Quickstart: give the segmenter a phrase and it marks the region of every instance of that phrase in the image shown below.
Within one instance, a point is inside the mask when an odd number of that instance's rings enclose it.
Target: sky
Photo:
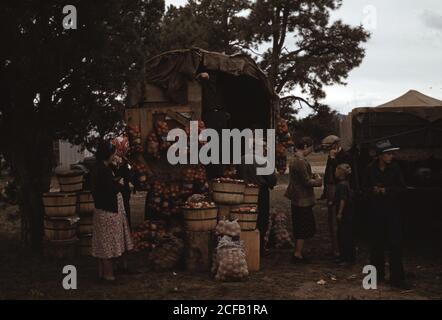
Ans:
[[[371,33],[371,38],[364,46],[366,50],[366,56],[361,65],[351,71],[347,80],[347,85],[333,85],[325,88],[327,96],[322,102],[327,104],[341,113],[346,114],[356,107],[375,106],[396,98],[409,90],[414,89],[433,97],[442,100],[442,0],[343,0],[343,6],[337,11],[332,14],[332,19],[340,19],[349,24],[354,25],[363,24]],[[166,4],[183,5],[187,0],[166,0]],[[308,110],[304,109],[300,112],[300,116],[308,114]],[[290,46],[289,38],[286,45]]]

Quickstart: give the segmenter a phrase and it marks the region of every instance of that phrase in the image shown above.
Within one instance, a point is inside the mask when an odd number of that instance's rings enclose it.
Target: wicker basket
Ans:
[[[88,234],[90,235],[81,235],[79,239],[79,251],[80,255],[87,256],[91,256],[92,254],[92,234]]]
[[[84,214],[80,216],[80,220],[78,224],[78,231],[80,235],[87,234],[91,234],[93,231],[93,215],[89,214],[90,215],[84,215]]]
[[[217,222],[218,208],[214,207],[212,208],[183,208],[184,219],[186,225],[186,229],[190,231],[207,231],[214,230],[216,226]]]
[[[240,208],[233,208],[231,211],[231,218],[233,219],[237,219],[242,231],[252,231],[256,229],[257,225],[258,212],[254,206],[255,210],[256,211],[240,211]]]
[[[78,238],[74,237],[72,239],[60,240],[46,240],[44,244],[44,255],[49,258],[64,259],[68,258],[71,259],[75,257],[77,253],[77,248]]]
[[[51,217],[65,217],[72,216],[76,215],[77,209],[77,194],[75,193],[53,192],[55,193],[44,193],[42,199],[45,210],[46,216]]]
[[[240,204],[244,201],[244,196],[245,184],[241,183],[221,182],[213,182],[212,185],[212,195],[213,199],[216,203],[223,204]]]
[[[77,230],[77,222],[72,223],[68,218],[60,217],[45,217],[44,222],[44,229],[45,239],[50,240],[66,240],[71,239],[76,236]]]
[[[78,207],[79,213],[91,213],[93,212],[95,208],[94,201],[92,194],[90,191],[84,191],[78,193]]]
[[[57,170],[56,173],[57,179],[59,183],[60,187],[61,192],[77,192],[82,190],[83,188],[83,178],[84,172],[80,170]]]
[[[246,204],[256,204],[258,203],[259,187],[254,187],[246,186],[245,189],[244,194],[244,198],[243,203]]]

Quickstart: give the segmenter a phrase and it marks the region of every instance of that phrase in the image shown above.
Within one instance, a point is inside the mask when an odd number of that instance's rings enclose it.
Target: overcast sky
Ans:
[[[423,93],[442,100],[442,0],[344,0],[341,9],[333,14],[333,18],[342,20],[347,23],[354,25],[363,24],[368,27],[372,34],[371,38],[366,45],[366,56],[361,66],[353,70],[347,80],[347,86],[332,86],[326,88],[327,98],[323,101],[342,113],[348,113],[353,107],[368,106],[375,106],[396,98],[410,89],[415,89]],[[183,5],[187,0],[166,0],[166,4]],[[287,45],[291,44],[288,39]]]

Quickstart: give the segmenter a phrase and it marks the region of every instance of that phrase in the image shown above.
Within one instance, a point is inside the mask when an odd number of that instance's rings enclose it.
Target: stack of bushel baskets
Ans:
[[[49,257],[60,258],[72,258],[77,253],[77,245],[79,240],[77,236],[77,228],[79,218],[77,214],[77,192],[82,190],[83,186],[83,171],[77,170],[58,170],[56,173],[60,188],[60,192],[51,192],[43,194],[43,203],[45,211],[44,227],[45,239],[45,255]]]
[[[259,230],[257,230],[257,223],[258,211],[257,207],[259,190],[258,186],[251,184],[245,184],[243,180],[227,178],[219,178],[213,180],[211,186],[212,196],[219,209],[219,220],[224,220],[228,219],[232,220],[236,219],[241,227],[241,233],[240,238],[243,242],[249,271],[258,271],[260,267],[260,239]]]
[[[93,227],[93,222],[94,202],[91,191],[82,191],[78,193],[78,212],[80,218],[78,226],[79,246],[79,254],[89,256],[91,255],[91,250]]]
[[[187,270],[200,272],[209,271],[211,267],[211,261],[214,237],[214,231],[217,223],[218,209],[214,202],[199,201],[201,202],[188,202],[182,207],[185,224],[185,265]]]

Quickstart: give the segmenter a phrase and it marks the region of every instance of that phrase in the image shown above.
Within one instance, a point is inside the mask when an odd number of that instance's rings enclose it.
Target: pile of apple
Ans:
[[[231,212],[234,213],[257,213],[257,207],[256,205],[252,205],[250,206],[243,206],[236,208],[232,209]]]
[[[203,165],[188,165],[183,167],[181,171],[182,183],[182,187],[181,191],[183,199],[186,199],[193,194],[207,194],[209,190],[207,179],[206,170]]]
[[[244,180],[231,178],[225,177],[219,177],[221,178],[216,178],[212,180],[215,183],[226,183],[243,184],[244,182]]]
[[[127,151],[131,154],[143,153],[143,148],[141,140],[141,134],[140,130],[137,126],[133,126],[129,125],[128,127],[127,125],[127,132],[129,140],[130,145],[130,149]]]
[[[182,258],[184,253],[184,241],[181,239],[170,234],[161,239],[161,241],[150,253],[148,259],[148,265],[156,271],[168,270],[174,268],[178,265]]]
[[[280,119],[277,125],[276,130],[276,169],[280,174],[284,174],[287,168],[287,149],[293,146],[294,144],[293,138],[290,135],[287,121],[283,119]]]
[[[183,206],[183,208],[188,209],[211,209],[216,208],[216,206],[214,202],[202,201],[195,202],[191,201],[187,201]]]
[[[179,209],[182,203],[181,198],[181,188],[179,183],[175,182],[166,183],[160,179],[156,178],[151,183],[149,191],[147,195],[147,206],[151,212],[157,213],[163,215],[169,216],[177,214],[181,211]]]
[[[156,221],[145,220],[137,229],[137,231],[132,232],[132,238],[134,242],[134,250],[135,252],[150,250],[155,248],[167,234],[164,222]]]
[[[147,153],[153,157],[153,158],[158,159],[160,158],[160,144],[157,136],[155,132],[153,130],[147,137]]]

